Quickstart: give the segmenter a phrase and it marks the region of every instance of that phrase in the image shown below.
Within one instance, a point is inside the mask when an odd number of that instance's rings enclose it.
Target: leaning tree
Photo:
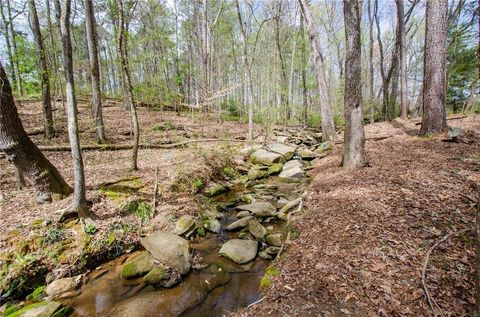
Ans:
[[[0,152],[5,153],[7,159],[15,165],[18,170],[22,172],[33,181],[37,190],[37,201],[41,203],[49,201],[53,199],[61,199],[67,196],[72,192],[72,188],[68,185],[58,171],[30,139],[24,129],[15,106],[11,87],[3,67],[0,62]]]

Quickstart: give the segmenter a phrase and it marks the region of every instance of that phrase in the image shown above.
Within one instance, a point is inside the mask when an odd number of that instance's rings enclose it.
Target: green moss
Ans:
[[[111,232],[108,236],[107,240],[107,244],[110,246],[116,241],[116,236],[115,232]]]
[[[233,168],[229,166],[223,168],[223,174],[229,178],[231,179],[235,179],[239,177],[239,173]]]
[[[205,190],[205,195],[208,197],[213,197],[222,194],[229,190],[225,187],[219,184],[217,184]]]
[[[69,307],[70,306],[65,306],[57,310],[53,315],[52,313],[51,317],[66,317],[70,315],[73,311],[73,308]]]
[[[271,278],[280,274],[280,270],[278,268],[271,266],[269,267],[268,267],[263,276],[260,282],[260,287],[263,288],[269,287],[271,284]]]
[[[46,286],[44,285],[41,286],[36,288],[32,294],[32,298],[36,301],[38,301],[42,300],[45,296],[46,295],[45,290]]]
[[[202,237],[204,237],[206,234],[205,228],[203,227],[198,227],[197,230],[197,234]]]

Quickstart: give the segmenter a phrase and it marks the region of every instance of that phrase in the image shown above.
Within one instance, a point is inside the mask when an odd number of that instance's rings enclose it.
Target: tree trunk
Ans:
[[[446,98],[446,84],[445,73],[447,34],[447,20],[448,0],[427,0],[426,9],[426,31],[425,40],[424,63],[423,100],[423,112],[421,130],[421,134],[426,134],[434,132],[442,132],[446,126],[446,112],[445,108]]]
[[[344,149],[343,158],[343,168],[351,170],[365,166],[365,159],[364,146],[365,140],[363,123],[362,100],[361,65],[361,0],[344,0],[344,13],[346,44],[345,75],[344,107],[345,117]]]
[[[125,14],[123,4],[123,0],[116,0],[117,11],[118,47],[118,53],[120,57],[124,92],[124,97],[126,104],[130,111],[131,115],[133,142],[132,151],[131,170],[138,170],[137,159],[138,155],[139,133],[139,127],[138,118],[133,96],[133,88],[131,82],[126,43]]]
[[[374,124],[375,118],[375,104],[374,99],[375,101],[374,88],[374,77],[373,54],[373,22],[371,10],[371,0],[368,0],[368,8],[369,30],[369,42],[368,46],[369,52],[369,96],[370,114],[371,118],[370,119],[370,123]]]
[[[246,32],[243,22],[242,18],[239,4],[238,0],[235,0],[235,4],[237,9],[237,15],[239,23],[241,33],[243,52],[244,74],[244,100],[248,107],[248,132],[247,141],[251,147],[253,143],[253,104],[251,100],[253,97],[253,86],[251,74],[251,69],[248,57],[248,46]],[[251,90],[248,92],[247,90]]]
[[[96,24],[93,5],[93,1],[89,0],[84,0],[85,13],[86,33],[89,61],[92,92],[92,111],[96,125],[96,138],[99,143],[106,143],[106,139],[104,129],[101,98],[99,65],[98,54],[98,49],[96,33]]]
[[[397,8],[397,15],[399,31],[400,41],[400,67],[401,83],[401,87],[400,118],[407,119],[408,104],[408,100],[407,93],[408,95],[407,80],[407,72],[406,39],[406,34],[404,14],[404,0],[396,0]]]
[[[14,66],[14,59],[13,55],[8,28],[9,23],[5,15],[3,2],[4,1],[0,0],[0,13],[2,20],[3,33],[5,38],[5,42],[8,59],[9,65],[9,69],[12,74],[12,78],[16,78],[16,69]]]
[[[35,2],[35,0],[28,0],[30,16],[30,24],[36,45],[36,50],[38,58],[42,97],[42,107],[44,118],[44,134],[45,138],[50,139],[54,136],[54,130],[52,109],[50,89],[50,84],[49,75],[45,51],[38,17]]]
[[[475,260],[475,308],[474,317],[480,317],[480,193],[477,197],[476,210],[476,234],[475,247],[476,245],[475,252],[476,257]]]
[[[281,1],[277,1],[277,11],[274,16],[275,28],[275,39],[278,57],[279,57],[280,75],[280,100],[281,106],[284,110],[284,122],[286,128],[290,116],[290,112],[288,98],[288,89],[287,72],[284,58],[281,45],[280,26],[282,10]]]
[[[61,6],[58,0],[56,2],[57,10],[60,9],[60,27],[62,46],[64,61],[64,71],[66,86],[66,92],[68,119],[68,130],[74,169],[74,196],[72,210],[78,213],[79,217],[84,218],[89,217],[89,211],[87,206],[85,184],[84,169],[79,137],[77,116],[78,112],[76,100],[74,81],[72,50],[70,31],[71,0],[63,0]]]
[[[323,58],[321,51],[320,41],[317,29],[312,14],[308,5],[307,0],[298,0],[306,21],[313,53],[319,92],[321,113],[322,115],[322,139],[325,141],[329,140],[332,141],[335,139],[335,129],[332,111],[329,104],[328,97],[327,84],[324,71]]]
[[[302,88],[303,122],[306,126],[308,119],[308,101],[306,79],[307,66],[306,59],[307,59],[306,54],[305,39],[304,32],[304,18],[302,14],[300,14],[300,26],[301,48],[301,74]]]
[[[2,85],[0,85],[0,151],[5,153],[8,160],[14,164],[17,168],[34,182],[37,192],[37,201],[41,203],[55,199],[61,199],[69,195],[72,191],[71,187],[66,183],[56,168],[50,162],[30,139],[24,129],[16,109],[13,98],[11,87],[2,65],[0,63],[0,77]]]
[[[15,76],[17,91],[17,95],[21,96],[23,92],[22,87],[22,83],[20,74],[19,65],[18,55],[16,42],[15,31],[13,24],[13,20],[11,10],[10,0],[6,0],[6,4],[9,23],[8,22],[9,29],[11,36],[12,52],[13,62],[13,66],[15,70],[14,74]]]

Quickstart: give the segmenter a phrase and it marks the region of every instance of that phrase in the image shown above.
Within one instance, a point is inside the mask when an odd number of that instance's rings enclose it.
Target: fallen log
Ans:
[[[195,140],[190,140],[176,143],[166,144],[139,144],[139,149],[169,149],[181,147],[190,144],[194,143],[213,142],[245,142],[245,140],[231,139],[199,139]],[[90,144],[86,145],[82,145],[81,148],[84,151],[91,151],[98,150],[109,151],[128,150],[132,148],[132,144]],[[59,146],[39,146],[40,151],[53,152],[71,151],[71,147],[68,145],[61,145]]]

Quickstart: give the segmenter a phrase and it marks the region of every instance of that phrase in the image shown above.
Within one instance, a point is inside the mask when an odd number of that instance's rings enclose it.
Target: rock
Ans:
[[[54,301],[44,301],[28,305],[13,313],[8,315],[10,317],[49,317],[54,315],[57,311],[61,310],[62,304],[58,302]]]
[[[280,154],[271,152],[261,149],[259,149],[254,152],[250,157],[251,161],[255,164],[263,164],[270,165],[274,163],[281,163],[285,162],[285,158]]]
[[[254,236],[249,232],[248,231],[246,232],[240,232],[238,237],[239,239],[248,240],[256,240]]]
[[[256,256],[258,247],[258,241],[235,239],[233,239],[226,242],[221,248],[219,252],[220,255],[225,257],[231,260],[236,263],[240,264],[244,264],[249,262],[253,260]]]
[[[292,161],[287,162],[284,166],[282,171],[279,176],[279,177],[284,178],[301,178],[305,177],[305,173],[302,168],[302,164],[300,161],[296,160],[292,160]]]
[[[318,155],[314,152],[308,149],[303,149],[298,152],[299,157],[303,160],[309,161],[315,159],[317,156]]]
[[[133,260],[128,262],[123,265],[120,275],[123,278],[133,278],[145,275],[150,271],[156,266],[155,259],[149,252],[145,251],[141,253],[141,255],[137,257]]]
[[[333,143],[331,141],[328,141],[321,143],[317,149],[315,150],[319,153],[321,153],[332,150],[333,148]]]
[[[289,202],[284,206],[281,208],[280,213],[283,213],[288,214],[291,210],[299,205],[301,201],[301,198],[298,198],[294,200]]]
[[[245,194],[240,197],[240,201],[241,201],[248,204],[252,203],[256,200],[255,199],[251,194]]]
[[[268,175],[267,171],[264,170],[259,167],[259,165],[254,165],[248,172],[248,180],[251,181],[252,181],[263,178],[268,177]]]
[[[285,160],[289,160],[293,157],[295,150],[294,148],[281,143],[272,143],[267,145],[267,149],[273,152],[280,154],[284,156]]]
[[[186,240],[172,233],[159,231],[147,237],[140,239],[141,244],[161,263],[176,270],[181,274],[187,273],[190,269],[190,265],[189,242]]]
[[[177,221],[176,226],[173,232],[178,235],[181,235],[192,229],[195,225],[195,221],[193,217],[189,215],[184,215]]]
[[[207,209],[200,213],[202,217],[205,217],[209,219],[219,219],[223,218],[224,215],[215,209]]]
[[[288,204],[290,201],[285,198],[281,197],[276,203],[277,208],[281,208]]]
[[[258,256],[263,259],[266,260],[272,260],[273,258],[273,256],[264,251],[262,251],[258,253]]]
[[[265,227],[261,224],[260,224],[258,220],[254,219],[250,219],[252,220],[249,220],[248,227],[250,233],[258,240],[262,242],[263,242],[267,233],[267,231]]]
[[[248,221],[254,217],[251,216],[247,216],[235,221],[226,227],[226,230],[231,231],[237,229],[246,227],[248,225]]]
[[[269,245],[277,247],[281,247],[282,245],[282,239],[281,234],[271,234],[266,237],[266,241]]]
[[[207,219],[204,223],[204,227],[208,230],[215,233],[220,233],[221,231],[221,226],[220,222],[216,219]]]
[[[49,298],[62,298],[63,294],[76,290],[79,285],[80,285],[82,277],[80,275],[75,277],[70,277],[58,279],[52,282],[45,287],[45,292]]]
[[[278,254],[279,250],[280,252],[280,247],[278,247],[270,246],[265,249],[265,252],[270,255],[274,255]]]
[[[277,185],[267,184],[258,184],[253,186],[255,190],[262,190],[266,191],[271,190],[277,190],[278,188],[278,186]]]
[[[282,171],[283,165],[282,163],[275,163],[268,168],[267,173],[269,175],[274,175],[278,174]]]
[[[258,201],[251,204],[250,204],[238,206],[236,207],[241,210],[246,210],[251,212],[260,217],[265,216],[273,216],[276,210],[274,206],[271,203],[267,202],[260,202]]]
[[[280,143],[286,143],[289,138],[288,136],[284,136],[280,135],[276,137],[276,141]]]
[[[143,280],[146,285],[160,286],[167,287],[171,287],[179,281],[179,278],[175,278],[171,283],[171,274],[170,270],[166,267],[162,265],[158,265],[154,268],[147,274],[143,277]]]
[[[251,213],[248,211],[241,211],[237,213],[236,216],[238,218],[243,218],[249,216],[251,216]]]
[[[205,190],[205,196],[209,197],[213,197],[219,195],[228,191],[228,188],[223,186],[224,185],[217,184],[215,185],[210,187]]]

